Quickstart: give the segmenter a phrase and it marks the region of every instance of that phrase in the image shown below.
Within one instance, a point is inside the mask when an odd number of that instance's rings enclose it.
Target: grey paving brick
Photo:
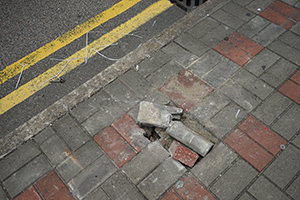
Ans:
[[[296,23],[290,30],[291,31],[299,35],[300,35],[300,23]],[[300,6],[300,1],[299,4]]]
[[[34,139],[36,143],[40,145],[42,143],[50,137],[55,134],[55,131],[50,127],[48,127],[45,129],[35,136],[34,136],[33,140]]]
[[[177,43],[181,46],[188,50],[194,54],[198,56],[200,56],[204,54],[204,53],[210,49],[209,47],[199,40],[186,33],[184,33],[174,41]]]
[[[252,11],[249,10],[244,7],[232,2],[228,2],[227,4],[222,7],[222,10],[226,11],[226,12],[231,14],[236,17],[243,20],[244,21],[248,21],[252,19],[255,15]]]
[[[9,200],[9,199],[6,195],[2,188],[0,186],[0,199],[3,200]]]
[[[162,51],[169,55],[179,63],[186,68],[193,62],[198,58],[197,56],[186,50],[177,44],[173,42],[171,43],[162,49]]]
[[[300,147],[300,135],[299,135],[292,141],[294,145],[296,145],[299,149]]]
[[[155,88],[151,86],[149,82],[148,82],[138,74],[138,72],[131,70],[121,76],[120,80],[124,83],[137,95],[139,99],[143,99],[153,92],[155,89]]]
[[[212,70],[202,77],[202,79],[215,88],[219,87],[222,83],[223,83],[233,74],[238,70],[240,69],[240,66],[233,62],[228,59],[225,59],[214,68]]]
[[[156,70],[163,65],[167,63],[171,59],[169,55],[166,54],[160,50],[152,54],[150,58],[147,58],[140,63],[138,64],[139,68],[138,72],[144,77],[148,76],[150,74]]]
[[[49,159],[54,166],[58,165],[60,163],[70,154],[71,154],[71,150],[69,150],[65,143],[56,135],[53,135],[40,145],[40,146],[42,150]]]
[[[272,42],[280,35],[286,30],[283,27],[276,25],[272,23],[270,24],[260,32],[252,38],[252,40],[265,47],[269,45]]]
[[[215,28],[219,25],[219,22],[209,17],[207,17],[201,21],[196,25],[192,28],[187,31],[187,32],[195,38],[199,39],[200,38]]]
[[[0,179],[3,180],[7,178],[9,176],[15,171],[22,167],[23,165],[31,160],[35,157],[40,154],[40,151],[36,146],[33,141],[29,141],[23,145],[18,149],[14,151],[0,161]]]
[[[234,101],[239,105],[243,107],[245,110],[250,111],[254,109],[261,101],[259,98],[249,91],[247,90],[243,87],[232,80],[229,80],[220,87],[220,91],[228,97],[232,99]]]
[[[194,106],[190,112],[192,114],[201,122],[204,123],[215,115],[222,109],[231,102],[231,100],[220,92],[219,91],[215,91],[206,97],[196,105]]]
[[[103,155],[103,153],[100,149],[98,145],[92,140],[91,140],[85,144],[72,154],[68,155],[68,158],[63,161],[59,166],[58,164],[57,170],[61,176],[65,181],[66,182],[68,182],[78,174],[78,173],[89,165]]]
[[[93,136],[96,134],[98,134],[108,126],[113,123],[113,122],[119,118],[125,113],[116,103],[112,101],[111,103],[102,108],[97,112],[89,118],[82,124],[91,136]]]
[[[139,190],[149,199],[157,199],[172,185],[186,172],[186,168],[183,166],[177,161],[169,157],[160,165],[138,185]]]
[[[300,9],[300,1],[297,1],[299,2],[295,4],[294,7],[295,7],[299,9]],[[299,23],[298,22],[298,24],[299,24]]]
[[[207,156],[200,160],[200,162],[195,165],[192,169],[191,172],[207,187],[227,168],[232,165],[232,162],[239,156],[231,150],[221,142],[214,148],[212,150]]]
[[[265,0],[263,1],[259,0],[255,0],[253,1],[245,7],[248,9],[254,12],[254,13],[258,13],[257,14],[261,12],[271,5],[271,4],[275,2],[275,0]]]
[[[100,188],[95,189],[97,190],[92,193],[92,194],[85,198],[85,200],[110,200],[110,199],[107,195],[103,190],[103,189],[99,187]]]
[[[112,98],[103,90],[100,91],[85,101],[79,104],[73,109],[71,110],[71,114],[81,123],[98,111],[100,109],[103,107],[104,107],[112,101]]]
[[[254,94],[263,100],[264,99],[271,94],[274,90],[273,88],[263,81],[257,78],[253,75],[247,71],[243,69],[242,69],[236,73],[231,79],[241,85]]]
[[[272,126],[272,129],[279,133],[281,135],[285,138],[289,140],[300,130],[300,106],[296,104],[295,104]]]
[[[153,142],[149,144],[141,151],[141,152],[130,161],[123,166],[122,170],[130,179],[134,184],[136,184],[142,180],[155,168],[165,159],[169,156],[169,153],[163,148],[159,142]]]
[[[289,45],[299,50],[300,50],[300,36],[297,35],[290,31],[288,31],[286,32],[278,38],[280,39],[280,40]]]
[[[249,194],[245,192],[239,199],[240,200],[254,200]]]
[[[257,76],[259,76],[264,73],[264,70],[267,70],[281,57],[276,54],[265,48],[257,55],[246,64],[243,68],[256,75]]]
[[[79,174],[74,178],[67,184],[74,196],[75,196],[79,199],[81,199],[88,195],[89,193],[95,189],[114,173],[117,169],[109,159],[104,155],[101,157],[91,165]]]
[[[293,146],[294,145],[289,145],[276,159],[266,170],[266,171],[263,173],[277,185],[281,188],[284,188],[292,179],[297,173],[299,171],[300,167],[300,158],[299,160],[300,154],[300,150]]]
[[[256,16],[247,23],[245,24],[236,31],[243,35],[249,38],[251,38],[263,29],[268,25],[271,23],[267,20],[259,16]]]
[[[284,59],[282,59],[279,61],[270,68],[266,73],[261,76],[262,79],[271,85],[276,88],[277,87],[280,85],[287,79],[297,70],[297,66],[288,61]]]
[[[243,160],[240,160],[232,166],[211,188],[211,191],[218,197],[223,200],[231,200],[235,198],[253,179],[258,173],[248,164]]]
[[[283,57],[298,65],[300,65],[300,51],[294,48],[279,40],[277,40],[275,41],[269,45],[269,49],[270,49],[278,54]]]
[[[205,123],[205,127],[210,130],[220,139],[221,139],[231,130],[247,115],[247,113],[244,109],[233,103],[231,103],[224,108],[216,115],[210,120]],[[236,115],[239,109],[240,110],[238,114],[237,119],[236,116]]]
[[[184,68],[174,60],[172,60],[153,73],[148,77],[147,76],[147,81],[148,81],[157,88],[161,88],[164,84],[168,83],[171,79],[179,73],[184,70]]]
[[[53,128],[58,131],[58,133],[62,136],[65,141],[70,147],[72,151],[74,151],[84,144],[86,142],[90,139],[89,138],[88,136],[74,120],[69,114],[67,114],[61,118],[54,123]]]
[[[43,155],[38,156],[38,157],[31,161],[3,182],[4,185],[6,189],[11,197],[15,197],[18,194],[23,190],[29,186],[34,182],[36,181],[44,175],[51,170],[51,166],[48,163],[46,159]]]
[[[130,88],[126,86],[118,79],[112,83],[105,87],[105,91],[110,95],[121,108],[126,111],[130,110],[133,106],[139,102],[139,98],[138,97]]]
[[[201,78],[208,72],[212,69],[219,63],[225,59],[225,57],[213,50],[211,50],[209,51],[198,59],[198,60],[189,67],[188,70],[192,72],[196,75]]]
[[[253,113],[253,115],[262,121],[266,124],[269,125],[292,103],[293,102],[286,97],[278,92],[275,92],[272,96],[262,103]]]
[[[300,186],[300,177],[299,175],[289,187],[286,191],[287,193],[295,199],[300,199],[300,192],[299,194]]]
[[[200,40],[209,46],[213,48],[218,44],[226,37],[227,37],[233,33],[234,31],[233,29],[229,27],[222,24],[216,27],[216,28],[209,32],[202,38]]]
[[[145,197],[128,181],[123,173],[119,171],[114,174],[101,185],[101,186],[112,199],[129,199],[127,200],[134,199],[138,200],[142,199],[145,199]]]
[[[297,0],[281,0],[284,2],[288,4],[293,6],[294,5],[299,1]]]
[[[249,189],[248,192],[250,192],[256,199],[260,200],[264,200],[268,199],[270,200],[277,199],[286,200],[290,199],[283,193],[274,185],[270,182],[263,176],[260,176],[255,182]]]
[[[244,21],[231,14],[228,13],[220,9],[219,9],[210,16],[217,20],[234,29],[236,29],[240,27],[240,26],[244,24]]]

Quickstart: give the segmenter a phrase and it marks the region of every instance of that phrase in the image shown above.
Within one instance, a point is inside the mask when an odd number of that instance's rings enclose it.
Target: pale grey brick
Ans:
[[[235,31],[231,28],[229,28],[229,27],[222,24],[216,27],[216,28],[209,32],[202,38],[200,40],[209,46],[213,48],[218,44],[226,37],[227,37],[233,33]]]
[[[239,199],[240,200],[254,200],[249,194],[245,192]]]
[[[272,42],[280,35],[286,30],[282,27],[272,23],[270,24],[260,32],[252,38],[252,40],[265,47],[269,45]]]
[[[300,35],[300,23],[299,22],[295,24],[290,30],[295,33],[299,35]],[[299,4],[300,6],[300,1]]]
[[[229,14],[226,12],[220,9],[219,9],[211,15],[212,17],[228,26],[234,29],[236,29],[240,27],[240,26],[244,24],[244,21],[231,14]]]
[[[300,147],[300,134],[292,141],[294,145],[296,145],[299,149]]]
[[[262,0],[264,1],[259,0],[255,0],[253,1],[245,7],[248,9],[254,12],[254,13],[258,13],[257,14],[261,12],[271,5],[271,4],[275,2],[275,0]]]
[[[288,4],[293,6],[295,4],[299,1],[297,0],[281,0],[284,2]]]
[[[92,194],[85,198],[85,200],[110,200],[110,199],[107,195],[103,190],[103,189],[99,187],[100,188],[96,188],[98,189],[92,193]]]
[[[241,6],[245,6],[252,2],[254,0],[233,0],[233,2],[234,2],[241,5]]]
[[[300,192],[299,194],[300,188],[300,176],[298,176],[289,187],[286,191],[286,192],[296,200],[296,199],[300,199]]]
[[[289,45],[299,50],[300,50],[300,36],[298,36],[292,32],[288,31],[286,32],[281,36],[279,38],[280,40]]]
[[[257,16],[255,17],[247,23],[243,25],[243,26],[239,28],[237,32],[238,32],[243,35],[249,38],[251,38],[268,25],[271,23],[267,20],[259,16]]]
[[[193,37],[198,39],[200,38],[215,28],[219,25],[219,22],[209,17],[208,17],[203,20],[199,22],[199,23],[189,30],[188,31],[189,34],[193,36]]]
[[[50,127],[48,127],[41,132],[35,136],[34,137],[33,139],[37,142],[36,143],[40,145],[42,143],[50,137],[55,134],[54,130]]]
[[[9,199],[6,195],[3,189],[0,187],[0,199],[3,200],[9,200]]]
[[[244,21],[248,21],[250,20],[254,17],[254,13],[251,11],[242,6],[239,5],[232,2],[230,2],[228,3],[221,8],[228,13],[229,13],[238,18],[243,20]]]

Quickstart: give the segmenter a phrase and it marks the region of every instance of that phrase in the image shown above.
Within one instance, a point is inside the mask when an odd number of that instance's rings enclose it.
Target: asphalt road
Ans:
[[[121,0],[91,0],[87,1],[71,0],[2,0],[0,3],[0,18],[1,22],[0,27],[0,70],[13,63],[48,43],[82,23],[104,11],[120,1]],[[86,65],[81,65],[62,77],[66,83],[54,83],[47,86],[0,116],[0,138],[1,138],[76,88],[112,64],[114,62],[99,56],[95,56],[90,59]],[[139,37],[126,36],[121,39],[116,46],[112,46],[104,50],[103,54],[115,58],[121,58],[136,48],[140,44],[148,40],[185,15],[186,13],[176,6],[172,7],[152,19],[137,29]],[[59,58],[64,59],[85,47],[85,36],[82,36],[24,71],[20,82],[20,86],[28,82],[52,67],[59,62],[49,58]],[[108,32],[136,15],[158,0],[142,0],[141,2],[114,18],[94,29],[101,32],[89,34],[89,44],[102,36],[104,32]],[[14,91],[19,76],[17,75],[10,79],[0,85],[0,99]]]

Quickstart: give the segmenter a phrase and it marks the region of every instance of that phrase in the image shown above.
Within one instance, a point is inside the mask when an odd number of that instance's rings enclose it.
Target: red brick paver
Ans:
[[[186,110],[187,111],[189,110],[200,101],[214,90],[213,88],[204,82],[192,73],[186,70],[184,70],[184,71],[180,73],[171,80],[171,81],[161,88],[161,92],[162,91],[168,95],[178,106]]]
[[[145,132],[145,130],[139,127],[131,117],[127,114],[126,114],[112,124],[112,127],[137,151],[140,152],[143,147],[144,147],[151,142],[144,136]]]
[[[187,200],[198,200],[202,199],[209,200],[214,200],[215,198],[198,182],[195,178],[190,175],[188,175],[183,178],[180,180],[184,183],[182,186],[176,185],[174,188],[175,191],[182,199]]]
[[[296,83],[300,85],[300,70],[298,70],[290,79]]]
[[[247,53],[253,56],[257,55],[264,47],[263,47],[260,45],[251,40],[240,34],[236,32],[231,35],[230,36],[228,41],[234,45],[241,49]]]
[[[213,49],[217,51],[221,54],[225,56],[234,62],[241,66],[243,66],[253,57],[240,50],[234,46],[225,41],[222,42]]]
[[[273,10],[269,8],[266,8],[262,13],[258,14],[263,17],[276,24],[281,26],[286,29],[290,29],[295,23],[295,22],[289,19]]]
[[[58,176],[55,172],[56,171],[51,171],[44,177],[36,183],[36,185],[38,189],[46,200],[62,200],[60,199],[69,200],[75,200],[65,185]]]
[[[199,155],[190,149],[179,142],[175,140],[174,140],[170,146],[169,149],[169,151],[173,159],[175,159],[186,165],[190,167],[193,167],[196,161],[198,160],[199,156]]]
[[[270,129],[265,129],[265,125],[260,122],[252,116],[249,116],[243,123],[238,126],[238,128],[244,132],[262,146],[274,155],[281,151],[280,146],[281,144],[286,145],[287,141],[285,140]]]
[[[118,135],[112,127],[108,127],[95,137],[94,139],[98,144],[106,153],[116,164],[118,167],[122,167],[122,166],[133,158],[136,154],[130,147],[129,145],[125,143],[123,139]]]
[[[224,142],[230,146],[233,149],[242,157],[247,161],[254,167],[259,171],[263,170],[266,166],[273,158],[273,156],[266,151],[252,140],[240,131],[241,130],[235,129],[226,139],[225,137]]]
[[[42,199],[34,187],[35,186],[31,186],[16,198],[14,199],[17,200],[42,200]]]
[[[169,192],[165,194],[163,198],[160,200],[180,200],[180,199],[171,189]]]
[[[269,7],[271,9],[279,13],[292,19],[296,21],[299,21],[300,19],[300,12],[299,10],[280,1],[277,1]]]
[[[300,104],[300,86],[292,81],[289,80],[287,81],[277,90],[288,97],[299,104]]]

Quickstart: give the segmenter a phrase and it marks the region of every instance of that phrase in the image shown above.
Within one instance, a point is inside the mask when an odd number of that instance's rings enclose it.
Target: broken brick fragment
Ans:
[[[196,161],[198,160],[199,156],[199,155],[190,149],[179,142],[175,140],[174,140],[169,148],[169,151],[173,159],[175,159],[186,165],[190,167],[193,167]]]

